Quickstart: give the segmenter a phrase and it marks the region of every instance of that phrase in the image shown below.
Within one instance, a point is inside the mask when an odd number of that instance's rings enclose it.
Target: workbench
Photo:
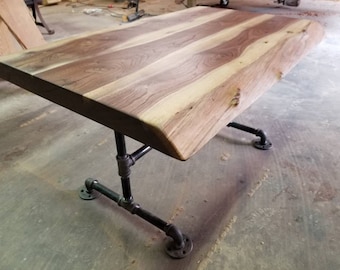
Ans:
[[[276,82],[280,80],[301,58],[322,39],[323,31],[320,25],[313,21],[282,17],[268,14],[260,14],[205,7],[196,7],[177,12],[141,20],[131,23],[58,41],[16,54],[0,58],[0,77],[49,100],[106,126],[114,130],[117,150],[117,160],[122,186],[122,196],[89,177],[79,192],[82,199],[93,199],[98,192],[113,200],[130,212],[137,215],[165,232],[169,239],[165,249],[171,257],[182,258],[191,252],[193,245],[192,240],[174,225],[163,220],[145,210],[133,200],[130,183],[130,167],[153,148],[176,159],[186,160],[196,153],[226,125],[252,133],[260,138],[253,143],[258,149],[269,149],[271,144],[263,131],[232,122],[234,118],[245,110]],[[125,135],[140,142],[144,145],[131,154],[126,153]]]

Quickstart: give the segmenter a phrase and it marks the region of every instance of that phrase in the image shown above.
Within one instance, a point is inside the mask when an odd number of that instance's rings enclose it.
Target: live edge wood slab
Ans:
[[[320,25],[313,21],[289,18],[265,14],[259,14],[205,7],[196,7],[177,12],[141,20],[133,23],[55,42],[13,55],[0,58],[0,77],[45,98],[137,140],[177,159],[186,160],[196,152],[222,128],[248,107],[276,82],[280,80],[298,61],[304,55],[322,39],[323,31]]]

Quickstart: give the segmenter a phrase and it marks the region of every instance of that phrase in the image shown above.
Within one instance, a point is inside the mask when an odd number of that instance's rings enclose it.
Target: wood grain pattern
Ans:
[[[6,24],[0,19],[0,56],[16,52],[16,45],[17,47],[16,41],[13,37]],[[18,46],[19,48],[20,50],[20,46]]]
[[[0,58],[0,76],[24,88],[155,148],[164,153],[181,160],[188,159],[216,134],[219,130],[247,108],[276,82],[280,80],[300,59],[304,55],[322,39],[323,31],[318,23],[307,20],[301,20],[265,14],[258,14],[203,7],[197,7],[144,20],[114,29],[108,29],[53,43],[12,56]]]
[[[43,45],[45,42],[44,38],[35,24],[24,1],[22,0],[0,0],[0,18],[7,26],[10,31],[19,43],[24,49],[32,48],[38,46]]]

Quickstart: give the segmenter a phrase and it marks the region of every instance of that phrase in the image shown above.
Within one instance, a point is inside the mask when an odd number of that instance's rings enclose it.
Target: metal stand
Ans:
[[[136,14],[139,10],[139,0],[128,0],[128,8],[127,6],[128,10],[130,8],[135,8],[135,10]]]
[[[229,0],[220,0],[220,3],[219,4],[207,5],[203,5],[205,4],[201,5],[200,4],[197,6],[207,6],[212,7],[223,8],[227,8],[227,7],[229,4]]]
[[[272,143],[268,140],[266,135],[264,131],[260,129],[255,129],[248,126],[243,125],[238,123],[232,122],[227,125],[228,127],[232,127],[249,133],[253,134],[261,139],[253,140],[253,146],[258,149],[263,150],[267,150],[271,148],[272,147]]]
[[[291,6],[298,7],[300,3],[300,0],[276,0],[273,2],[279,3],[277,4],[282,4],[287,6]]]
[[[79,194],[80,198],[87,200],[95,199],[95,194],[93,191],[95,190],[112,200],[132,214],[135,214],[156,227],[165,232],[165,234],[171,238],[166,245],[166,253],[173,258],[182,258],[188,255],[192,251],[193,245],[191,239],[184,234],[174,225],[166,222],[149,212],[141,208],[139,204],[135,203],[131,192],[130,179],[130,174],[131,172],[130,167],[134,165],[138,159],[142,157],[152,149],[150,146],[143,146],[130,155],[126,152],[125,136],[119,132],[115,132],[117,152],[118,173],[121,178],[123,196],[109,189],[94,179],[90,178],[85,181],[85,185],[80,190]]]
[[[127,16],[127,21],[130,22],[134,21],[138,19],[139,19],[145,15],[145,11],[142,9],[143,10],[139,10],[139,0],[129,0],[127,9],[132,8],[136,7],[135,8],[135,13],[133,13]]]
[[[40,11],[38,4],[42,2],[38,0],[25,0],[26,5],[30,8],[32,9],[32,14],[36,25],[38,25],[44,27],[50,35],[54,34],[55,32],[54,30],[49,28],[49,27],[43,18]],[[40,22],[37,19],[37,15],[39,16]]]

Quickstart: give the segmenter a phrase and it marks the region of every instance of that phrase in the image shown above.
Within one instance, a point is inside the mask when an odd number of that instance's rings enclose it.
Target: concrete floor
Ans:
[[[291,269],[340,270],[340,142],[340,32],[338,23],[340,18],[340,1],[304,0],[299,8],[278,7],[269,1],[230,0],[231,8],[315,19],[321,22],[327,32],[323,42],[298,64],[286,77],[236,120],[266,130],[274,145],[272,150],[263,152],[250,147],[251,136],[226,127],[196,155],[186,162],[177,161],[153,150],[133,167],[132,180],[134,197],[143,207],[176,224],[194,240],[194,250],[190,256],[182,260],[172,260],[163,252],[164,236],[158,230],[126,212],[103,197],[93,201],[81,201],[76,192],[88,176],[96,177],[116,191],[121,189],[116,171],[114,139],[111,130],[62,108],[6,82],[0,81],[0,262],[0,270],[26,269],[149,269],[243,269]],[[83,6],[62,4],[41,8],[45,18],[57,34],[45,38],[50,40],[118,24],[121,20],[105,12],[96,17],[82,14]],[[170,1],[150,0],[141,4],[147,13],[155,15],[185,8]],[[129,140],[129,149],[134,150],[140,144]],[[93,1],[99,5],[107,5],[113,1],[102,1]],[[117,8],[115,12],[127,12]]]

